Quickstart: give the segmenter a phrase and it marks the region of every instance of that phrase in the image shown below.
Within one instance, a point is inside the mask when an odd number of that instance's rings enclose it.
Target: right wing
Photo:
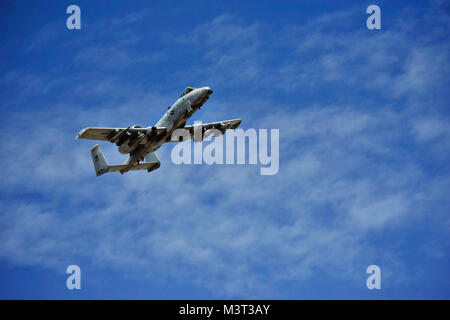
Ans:
[[[233,129],[237,128],[241,123],[242,119],[235,119],[231,120],[228,120],[211,123],[204,124],[200,124],[197,126],[201,126],[203,135],[202,134],[203,139],[210,135],[211,133],[207,131],[211,129],[215,129],[220,130],[221,134],[225,134],[226,130]],[[198,125],[189,125],[179,129],[185,129],[189,131],[190,137],[190,138],[194,139],[194,128]],[[171,142],[178,142],[178,140],[171,140]]]

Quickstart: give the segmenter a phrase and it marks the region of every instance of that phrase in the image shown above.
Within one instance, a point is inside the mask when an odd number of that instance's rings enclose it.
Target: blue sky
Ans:
[[[449,5],[443,1],[260,1],[256,2],[230,1],[215,3],[208,1],[78,1],[16,1],[0,4],[0,85],[2,172],[0,200],[0,297],[25,299],[227,299],[231,298],[292,299],[415,299],[450,298],[449,213],[450,166],[449,88]],[[209,86],[215,91],[207,103],[191,120],[214,121],[241,117],[243,128],[278,128],[280,132],[280,167],[278,175],[261,176],[256,165],[174,165],[170,160],[171,144],[160,148],[161,168],[149,174],[141,172],[95,176],[89,152],[92,142],[73,140],[78,130],[88,126],[109,126],[150,125],[156,122],[186,86]],[[373,263],[382,267],[382,290],[367,290],[365,269]],[[82,289],[70,291],[65,287],[67,265],[78,264],[82,272]],[[365,9],[372,3],[381,7],[382,30],[367,30]],[[80,5],[82,30],[66,30],[66,7],[71,4]],[[100,144],[111,163],[124,161],[114,145]]]

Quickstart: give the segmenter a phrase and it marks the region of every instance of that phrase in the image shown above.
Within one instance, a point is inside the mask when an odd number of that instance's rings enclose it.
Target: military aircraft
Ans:
[[[108,141],[116,144],[120,153],[125,154],[129,154],[129,158],[122,164],[116,165],[109,165],[99,146],[95,145],[91,150],[91,155],[93,160],[95,171],[97,176],[110,172],[119,172],[123,174],[131,170],[146,170],[150,172],[160,167],[160,162],[155,152],[159,148],[166,142],[179,142],[183,140],[181,136],[178,140],[172,140],[172,133],[177,129],[185,129],[188,131],[190,138],[194,138],[194,126],[190,125],[186,126],[186,122],[208,99],[213,92],[209,87],[195,88],[191,87],[187,87],[182,93],[179,98],[168,110],[160,120],[154,126],[142,127],[138,125],[134,125],[127,128],[105,128],[91,127],[81,130],[75,139],[86,139]],[[220,134],[224,134],[228,129],[235,129],[240,125],[241,119],[230,120],[211,123],[201,125],[202,134],[200,139],[204,139],[212,129],[216,129]],[[194,141],[198,141],[197,137]]]

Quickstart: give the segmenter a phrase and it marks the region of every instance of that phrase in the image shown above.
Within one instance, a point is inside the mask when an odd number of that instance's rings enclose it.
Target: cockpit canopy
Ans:
[[[196,88],[191,87],[187,87],[182,93],[180,96],[181,97],[182,97],[187,94],[194,90]]]

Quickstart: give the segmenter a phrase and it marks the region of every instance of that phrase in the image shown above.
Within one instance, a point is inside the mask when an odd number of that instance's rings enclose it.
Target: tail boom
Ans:
[[[129,171],[140,170],[146,170],[149,172],[156,170],[160,167],[160,162],[155,152],[149,153],[145,158],[145,162],[139,163],[135,166],[131,166],[127,164],[115,165],[109,165],[104,155],[99,146],[100,145],[95,145],[91,150],[91,154],[93,162],[96,175],[99,176],[109,172],[116,172],[125,173]]]

